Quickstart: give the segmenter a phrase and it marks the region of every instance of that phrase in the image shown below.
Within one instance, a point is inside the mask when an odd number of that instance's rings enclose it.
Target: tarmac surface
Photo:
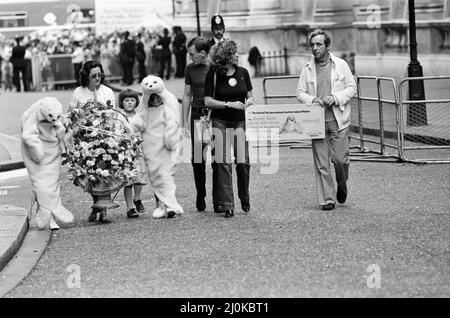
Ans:
[[[284,147],[280,151],[280,169],[273,175],[260,174],[256,164],[252,168],[250,188],[252,209],[248,215],[241,211],[236,199],[236,216],[230,220],[213,212],[208,190],[207,212],[196,212],[191,168],[189,164],[180,164],[177,174],[177,196],[185,211],[183,216],[172,219],[154,220],[150,214],[154,206],[151,189],[147,185],[143,192],[144,204],[148,212],[133,220],[126,219],[122,191],[115,199],[122,207],[109,213],[113,223],[106,225],[87,222],[91,197],[66,181],[62,189],[62,203],[74,213],[76,222],[58,232],[57,237],[53,237],[42,258],[28,277],[5,297],[282,297],[450,297],[450,259],[449,234],[450,218],[446,202],[449,192],[449,171],[446,165],[424,165],[352,162],[349,183],[350,194],[347,203],[330,212],[321,211],[316,204],[311,150],[292,150]],[[9,191],[8,200],[13,205],[23,205],[29,191],[27,178],[10,179],[6,184],[22,186]],[[373,265],[380,270],[380,288],[369,288]],[[80,289],[69,284],[74,267],[80,275]],[[207,188],[211,189],[211,174],[208,166]]]
[[[310,149],[279,148],[278,172],[271,174],[261,174],[261,163],[252,164],[250,183],[251,211],[247,214],[241,211],[235,186],[236,214],[231,220],[212,212],[211,194],[211,169],[207,165],[207,212],[196,212],[195,193],[191,164],[179,164],[176,178],[178,199],[186,214],[172,219],[155,220],[150,217],[155,204],[150,186],[144,186],[143,201],[147,212],[137,219],[127,220],[122,190],[115,198],[120,207],[109,212],[112,223],[105,225],[86,221],[92,204],[90,196],[64,177],[61,195],[63,204],[75,214],[75,222],[59,231],[52,238],[45,252],[28,277],[7,294],[7,298],[26,297],[214,297],[222,298],[245,297],[450,297],[450,217],[446,200],[450,193],[450,172],[447,165],[424,165],[366,162],[351,162],[348,201],[333,211],[321,211],[316,202],[312,155]],[[26,176],[4,178],[0,177],[0,190],[4,188],[0,203],[28,209],[31,184]],[[41,93],[13,94],[14,99],[24,110],[32,104],[24,101],[28,98],[39,98]],[[59,91],[54,93],[65,106],[71,91]],[[183,93],[182,80],[173,80],[174,90]],[[11,121],[8,134],[17,136],[17,123]]]

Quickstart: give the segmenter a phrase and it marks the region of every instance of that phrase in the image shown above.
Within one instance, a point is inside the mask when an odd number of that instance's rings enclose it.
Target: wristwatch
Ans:
[[[225,109],[228,109],[228,101],[225,101]]]

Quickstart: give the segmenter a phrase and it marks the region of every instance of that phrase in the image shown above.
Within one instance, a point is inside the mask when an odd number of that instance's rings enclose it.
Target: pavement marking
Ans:
[[[18,137],[13,136],[8,134],[0,133],[0,137],[2,137],[10,139],[14,141],[20,141],[22,140]]]
[[[28,176],[28,173],[26,168],[22,168],[24,169],[11,170],[13,171],[0,172],[0,181],[4,181],[9,179],[21,177]]]
[[[0,189],[11,189],[20,188],[20,186],[0,186]]]
[[[39,260],[43,253],[50,239],[50,231],[43,231],[29,230],[25,237],[21,247],[17,253],[0,273],[0,298],[5,295],[13,289],[28,275]]]

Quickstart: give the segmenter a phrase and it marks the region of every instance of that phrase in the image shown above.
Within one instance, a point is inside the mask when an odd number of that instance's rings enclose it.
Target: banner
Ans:
[[[318,104],[272,104],[270,105],[255,105],[249,106],[246,110],[246,128],[248,140],[265,140],[273,142],[292,142],[301,141],[307,139],[321,139],[325,137],[324,109]]]
[[[165,0],[129,0],[125,1],[121,0],[95,0],[96,35],[100,35],[104,33],[108,34],[118,30],[119,32],[136,30],[141,27],[145,27],[151,31],[160,33],[164,27],[171,28],[172,2]]]

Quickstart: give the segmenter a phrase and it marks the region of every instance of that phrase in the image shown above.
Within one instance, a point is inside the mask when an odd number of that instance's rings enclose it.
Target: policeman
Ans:
[[[211,22],[211,30],[214,36],[212,39],[210,39],[208,43],[210,47],[211,47],[220,42],[224,40],[224,36],[225,28],[223,17],[217,14],[212,17]]]

